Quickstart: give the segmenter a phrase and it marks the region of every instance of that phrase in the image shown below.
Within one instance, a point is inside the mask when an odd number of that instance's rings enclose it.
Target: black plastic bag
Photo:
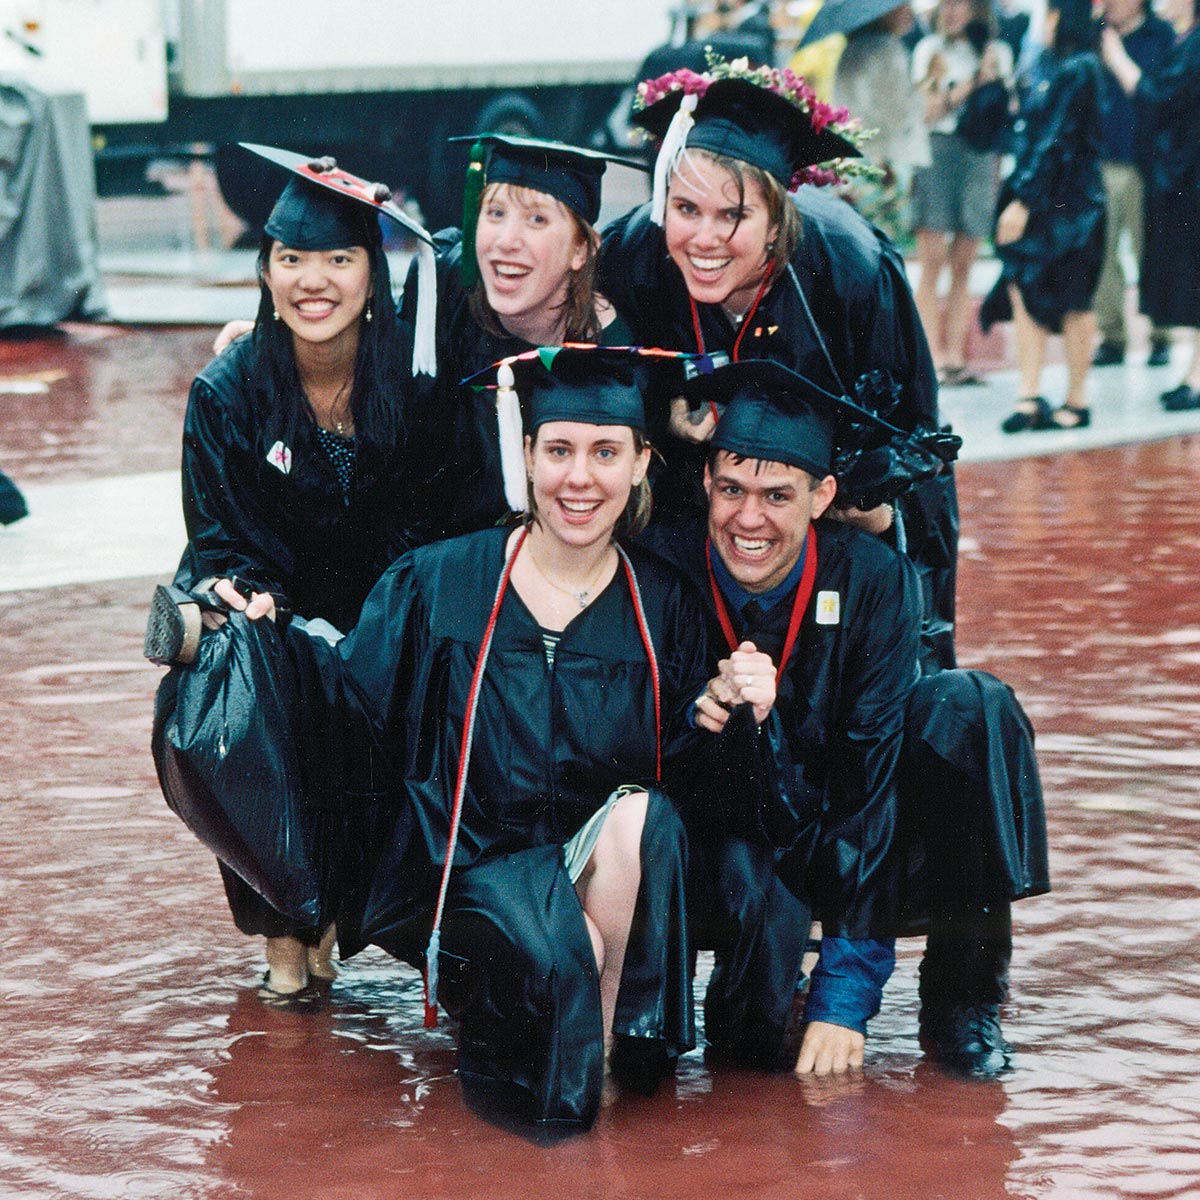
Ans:
[[[174,666],[160,684],[156,698],[152,748],[162,790],[169,806],[211,851],[279,911],[304,924],[323,929],[327,923],[322,882],[324,875],[320,812],[305,804],[302,769],[297,757],[300,710],[297,679],[277,632],[265,621],[254,623],[235,612],[220,629],[204,633],[196,659],[189,667]]]
[[[917,484],[939,476],[956,457],[962,441],[957,435],[920,421],[912,431],[893,426],[891,433],[881,433],[877,427],[844,415],[839,420],[836,435],[836,450],[833,470],[838,479],[838,493],[834,503],[840,508],[857,507],[866,510],[891,502]],[[899,407],[901,389],[887,370],[875,370],[859,376],[854,385],[853,399],[856,405],[891,423]]]

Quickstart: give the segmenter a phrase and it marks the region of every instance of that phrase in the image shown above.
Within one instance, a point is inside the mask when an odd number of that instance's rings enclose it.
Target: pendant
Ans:
[[[586,608],[590,594],[590,591],[586,590],[575,594],[581,609]]]

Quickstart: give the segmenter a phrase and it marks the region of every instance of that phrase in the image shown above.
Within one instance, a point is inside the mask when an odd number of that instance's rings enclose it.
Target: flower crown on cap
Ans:
[[[805,79],[787,68],[779,69],[766,66],[751,67],[746,56],[729,61],[710,47],[705,47],[708,70],[702,73],[683,68],[637,84],[634,111],[642,111],[674,92],[681,92],[686,96],[702,97],[711,85],[719,81],[737,79],[765,89],[783,98],[809,117],[815,135],[829,129],[856,147],[872,135],[845,107],[834,107],[820,100]],[[794,191],[803,184],[825,185],[841,182],[853,177],[880,175],[879,168],[859,159],[838,158],[828,162],[802,167],[793,174],[787,190]]]

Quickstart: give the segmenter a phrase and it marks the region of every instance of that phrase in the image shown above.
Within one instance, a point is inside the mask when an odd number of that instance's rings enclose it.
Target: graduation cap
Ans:
[[[284,149],[249,143],[239,143],[243,148],[294,173],[282,192],[264,228],[265,234],[296,250],[326,250],[361,244],[373,247],[375,239],[369,213],[382,214],[399,224],[418,239],[418,301],[413,357],[413,371],[436,376],[436,347],[434,325],[436,317],[436,273],[431,235],[395,202],[386,184],[368,182],[338,167],[333,157],[311,158]]]
[[[478,279],[474,248],[474,238],[483,190],[491,183],[505,183],[547,194],[564,204],[589,225],[596,224],[600,209],[601,179],[609,162],[647,171],[647,165],[640,160],[546,140],[495,133],[451,136],[450,143],[472,143],[463,204],[461,271],[464,287],[473,287]]]
[[[627,426],[645,433],[647,403],[679,393],[686,375],[685,364],[696,357],[679,352],[637,348],[604,347],[573,342],[562,347],[542,347],[507,358],[465,379],[463,384],[487,386],[494,379],[506,499],[515,512],[524,509],[526,501],[522,435],[552,421],[570,421],[596,425]],[[524,400],[527,420],[523,428],[518,392]]]
[[[691,75],[687,85],[667,91],[634,115],[633,121],[662,142],[654,170],[653,220],[662,225],[668,178],[684,148],[702,149],[759,167],[792,191],[801,171],[835,159],[861,157],[856,145],[831,125],[833,113],[806,90],[802,80],[789,74],[786,81],[794,93],[794,100],[765,83],[734,76],[711,79],[706,75]],[[661,88],[662,80],[641,85],[640,94],[654,96]]]
[[[801,375],[771,360],[747,360],[719,368],[707,375],[698,375],[684,385],[683,394],[690,400],[725,405],[711,439],[713,446],[744,457],[788,464],[821,479],[834,471],[839,429],[850,423],[882,443],[903,432],[842,396],[835,395]]]

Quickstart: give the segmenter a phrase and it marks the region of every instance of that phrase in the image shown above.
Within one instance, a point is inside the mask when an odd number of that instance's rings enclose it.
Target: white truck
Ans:
[[[235,148],[238,140],[273,144],[307,153],[332,153],[354,172],[378,178],[410,194],[433,226],[457,220],[458,174],[466,153],[445,143],[449,135],[483,131],[524,133],[601,146],[612,141],[606,123],[649,52],[667,40],[689,6],[661,0],[345,0],[0,0],[0,78],[14,71],[37,83],[40,76],[86,93],[94,137],[98,186],[102,194],[137,187],[151,158],[212,153],[223,195],[234,210],[252,224],[260,223],[278,185],[268,167]]]

